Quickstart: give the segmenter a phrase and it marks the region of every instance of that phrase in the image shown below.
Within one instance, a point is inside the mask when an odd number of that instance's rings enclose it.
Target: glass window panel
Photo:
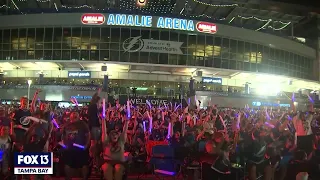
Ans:
[[[158,40],[160,39],[160,31],[156,30],[151,30],[151,39]]]
[[[213,50],[214,52],[213,53],[214,57],[221,57],[221,53],[222,49],[221,45],[222,41],[220,37],[215,37],[214,40],[214,48],[213,46],[214,50]]]
[[[30,28],[28,29],[27,30],[27,49],[29,50],[27,54],[29,56],[31,57],[29,58],[34,57],[34,52],[30,52],[35,49],[35,28]]]
[[[62,28],[54,28],[54,32],[53,39],[54,42],[61,42],[62,40]]]
[[[83,45],[81,41],[81,28],[77,27],[71,29],[72,33],[68,36],[65,36],[66,47],[67,45],[68,47],[68,49],[73,49],[78,50],[84,48],[82,49],[86,49],[88,47],[84,45]]]
[[[160,30],[160,40],[170,40],[170,35],[169,31],[164,30]],[[148,38],[150,38],[145,36],[144,36],[142,32],[142,36]]]
[[[121,28],[121,42],[120,40],[121,44],[126,40],[131,37],[131,33],[130,29],[126,28]],[[121,48],[121,52],[123,50],[122,46]]]
[[[36,28],[35,37],[35,42],[38,42],[43,43],[44,37],[44,30],[45,32],[44,28]]]
[[[61,51],[62,50],[54,50],[53,53],[53,60],[61,60],[61,54],[62,56]]]
[[[111,31],[110,33],[110,27],[103,27],[105,28],[101,28],[101,42],[110,42],[110,35]]]
[[[53,28],[45,28],[45,30],[44,41],[47,42],[51,43],[53,38]]]
[[[4,50],[10,50],[11,48],[11,44],[2,44],[3,51]],[[15,47],[18,47],[18,44],[15,44]]]
[[[89,60],[90,59],[89,56],[89,50],[81,50],[80,59],[83,60]]]
[[[3,30],[0,29],[0,43],[3,43],[3,38],[2,40],[3,35],[2,37],[3,33]]]
[[[44,55],[43,59],[46,60],[52,60],[52,52],[53,54],[52,50],[44,50]]]
[[[71,50],[71,60],[79,60],[80,58],[80,50]]]
[[[19,34],[18,29],[12,29],[11,32],[11,37],[12,35],[11,40],[12,46],[8,48],[10,48],[13,50],[18,50],[19,46]],[[6,49],[8,49],[6,48],[7,44],[6,46],[5,44],[3,48]]]
[[[26,50],[27,48],[27,39],[26,34],[27,36],[27,30],[25,29],[19,29],[19,33],[18,46],[19,50]],[[26,53],[25,51],[24,54],[20,56],[19,55],[19,59],[21,57],[25,57]]]
[[[120,39],[120,33],[119,28],[111,28],[111,42],[114,43],[119,43]]]
[[[109,57],[109,50],[100,50],[100,60],[102,60],[106,61],[110,60]]]
[[[170,41],[174,41],[178,42],[179,40],[179,32],[177,31],[170,31]]]
[[[183,48],[188,46],[188,35],[184,33],[179,33],[179,41],[184,43],[182,45],[181,47]]]
[[[230,52],[236,54],[237,53],[237,49],[238,41],[236,40],[231,39],[230,42]]]
[[[40,60],[44,60],[44,57],[43,50],[35,50],[35,59]]]
[[[10,29],[5,29],[3,32],[3,43],[11,43],[11,39],[9,38],[11,38],[11,34]]]
[[[71,59],[70,55],[71,56],[70,50],[62,50],[62,60],[70,60]]]

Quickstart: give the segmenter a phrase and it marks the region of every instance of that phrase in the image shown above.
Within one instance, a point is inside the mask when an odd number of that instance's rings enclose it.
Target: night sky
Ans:
[[[272,0],[275,1],[289,3],[298,4],[302,5],[307,6],[317,7],[320,8],[320,0]]]

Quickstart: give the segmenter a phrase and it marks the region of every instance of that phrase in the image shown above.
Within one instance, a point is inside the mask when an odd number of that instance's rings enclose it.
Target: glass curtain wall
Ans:
[[[175,30],[173,31],[137,28],[89,27],[57,27],[14,29],[6,29],[0,30],[0,59],[5,61],[10,60],[46,60],[50,61],[55,60],[92,61],[115,61],[139,63],[164,64],[191,66],[199,66],[228,69],[267,73],[282,75],[306,79],[313,79],[312,67],[313,59],[290,52],[261,45],[234,39],[207,34],[189,34]],[[127,38],[141,36],[142,39],[147,39],[173,41],[183,42],[181,49],[184,54],[152,53],[139,51],[130,53],[124,51],[123,43]]]

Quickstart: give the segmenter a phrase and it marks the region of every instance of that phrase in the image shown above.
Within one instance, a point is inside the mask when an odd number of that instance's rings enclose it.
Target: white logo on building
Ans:
[[[123,43],[123,48],[125,52],[137,52],[139,51],[144,52],[161,53],[176,54],[183,54],[182,50],[181,52],[181,47],[183,43],[184,42],[166,41],[159,40],[145,39],[141,39],[141,36],[136,36],[138,37],[133,37],[126,39]]]
[[[141,36],[137,36],[139,37],[133,37],[126,39],[123,43],[123,48],[125,51],[126,52],[135,52],[139,51],[143,48],[144,44],[143,39],[142,41]]]

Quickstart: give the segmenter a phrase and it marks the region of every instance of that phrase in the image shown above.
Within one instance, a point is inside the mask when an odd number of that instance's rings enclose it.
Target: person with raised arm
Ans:
[[[103,155],[104,163],[102,166],[103,173],[106,180],[122,180],[123,175],[125,170],[125,163],[124,148],[127,136],[127,132],[129,120],[127,119],[131,117],[130,111],[127,110],[127,114],[123,113],[121,113],[121,118],[122,118],[124,122],[123,130],[120,134],[118,131],[113,130],[109,133],[107,132],[106,121],[107,120],[103,119],[101,124],[102,126],[102,134],[101,138],[103,147]]]
[[[30,117],[35,110],[36,110],[35,105],[38,95],[41,91],[41,90],[37,89],[35,93],[33,99],[31,103],[31,108],[29,108],[29,102],[28,98],[24,97],[21,97],[20,100],[20,105],[19,109],[14,112],[11,116],[15,124],[14,129],[15,127],[16,141],[18,142],[22,142],[24,139],[26,130],[30,127],[30,121],[24,119],[27,117]]]
[[[309,97],[310,102],[309,111],[307,112],[298,112],[298,114],[294,117],[292,121],[295,129],[296,130],[297,142],[297,148],[301,150],[304,150],[308,155],[313,151],[314,141],[313,143],[314,138],[311,126],[311,123],[313,119],[314,110],[313,107],[313,100],[310,98]]]
[[[91,135],[91,139],[90,154],[93,159],[94,165],[97,161],[97,159],[98,157],[93,156],[98,153],[94,152],[98,149],[97,144],[101,137],[100,119],[99,117],[100,111],[99,113],[100,105],[100,101],[101,97],[99,96],[101,92],[101,88],[98,89],[98,90],[93,96],[88,107],[88,124],[90,129]]]

